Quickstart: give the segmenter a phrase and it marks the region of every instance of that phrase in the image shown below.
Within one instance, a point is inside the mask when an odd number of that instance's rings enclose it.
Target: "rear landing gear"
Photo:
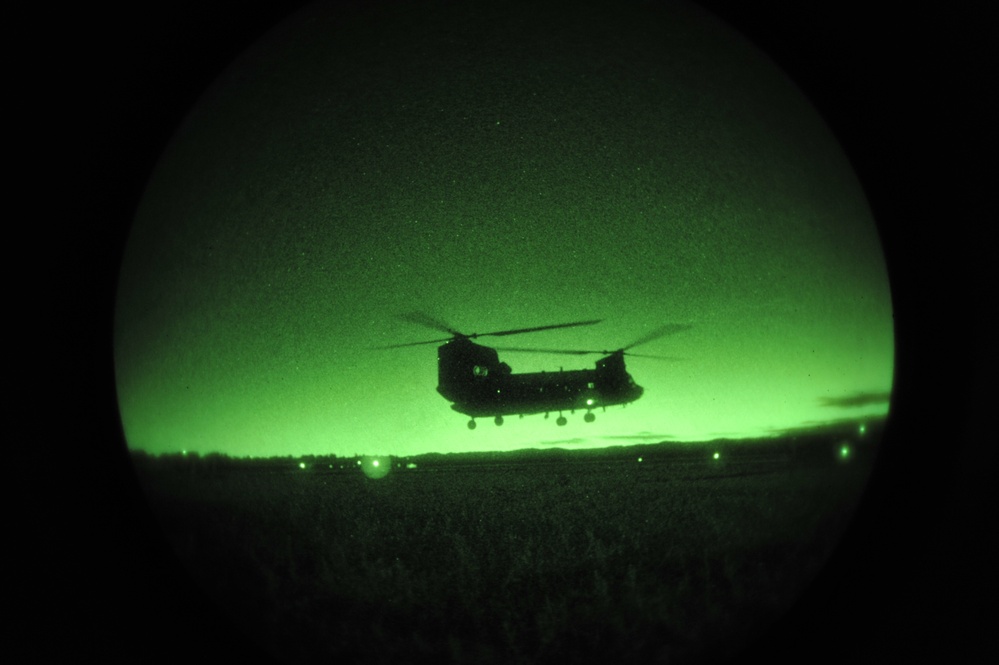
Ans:
[[[468,429],[473,430],[475,429],[477,425],[474,419],[470,419],[467,424]]]
[[[495,417],[494,421],[497,426],[502,426],[504,421],[503,416],[499,415]]]
[[[563,426],[567,424],[567,419],[563,416],[560,415],[556,421],[557,426]]]
[[[595,416],[596,415],[591,412],[587,412],[584,416],[584,421],[589,423],[594,421],[595,420]]]

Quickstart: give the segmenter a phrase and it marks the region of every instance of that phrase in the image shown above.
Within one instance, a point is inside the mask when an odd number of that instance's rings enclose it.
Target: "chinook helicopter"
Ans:
[[[593,325],[601,321],[593,320],[483,333],[465,334],[426,314],[414,312],[397,318],[450,334],[448,338],[377,347],[377,349],[392,349],[438,343],[438,393],[452,403],[451,408],[470,417],[467,428],[476,429],[476,418],[492,417],[497,426],[502,425],[506,416],[544,413],[547,419],[552,412],[558,412],[557,425],[564,426],[568,422],[563,411],[585,410],[584,421],[592,422],[596,419],[592,409],[633,402],[642,396],[644,389],[636,383],[626,369],[624,355],[666,359],[670,358],[629,353],[629,349],[665,336],[689,329],[690,325],[674,324],[663,326],[624,347],[611,351],[487,347],[473,342],[477,337],[504,336],[564,328]],[[509,365],[499,360],[498,351],[584,355],[603,354],[592,369],[549,372],[513,373]]]

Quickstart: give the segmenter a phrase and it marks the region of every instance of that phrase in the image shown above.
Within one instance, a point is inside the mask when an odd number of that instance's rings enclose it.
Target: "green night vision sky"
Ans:
[[[890,289],[874,220],[849,162],[816,110],[770,60],[742,37],[694,7],[614,1],[561,10],[550,3],[399,3],[350,12],[315,6],[280,26],[237,59],[188,115],[158,164],[139,207],[121,268],[115,327],[115,362],[122,422],[129,447],[158,453],[184,450],[246,456],[317,454],[409,454],[751,437],[835,420],[885,415],[892,386],[894,348]],[[563,428],[541,415],[507,418],[502,428],[483,418],[474,432],[437,392],[436,345],[376,351],[372,347],[441,338],[440,333],[398,318],[411,311],[423,311],[468,334],[600,318],[597,325],[478,341],[499,346],[615,350],[671,322],[692,327],[634,349],[672,359],[628,358],[628,369],[646,394],[636,402],[599,411],[591,424],[578,411]],[[573,356],[501,352],[515,372],[591,368],[599,356]]]

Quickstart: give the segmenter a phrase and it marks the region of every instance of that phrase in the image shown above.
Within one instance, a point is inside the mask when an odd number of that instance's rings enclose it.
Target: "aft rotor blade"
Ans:
[[[573,350],[551,349],[525,348],[501,347],[496,347],[496,351],[511,352],[520,352],[535,353],[556,354],[579,355],[585,355],[597,353],[604,353],[599,351]]]
[[[671,335],[691,329],[693,325],[685,324],[668,324],[656,329],[628,345],[623,347],[623,351],[647,343],[665,336]]]
[[[473,338],[483,336],[502,336],[532,332],[588,325],[592,325],[600,322],[602,320],[591,320],[584,321],[527,328],[518,329],[485,333],[479,333],[467,336]]]
[[[676,362],[685,360],[684,358],[663,356],[647,354],[639,354],[628,352],[624,352],[624,355],[631,357],[635,357],[667,361]]]

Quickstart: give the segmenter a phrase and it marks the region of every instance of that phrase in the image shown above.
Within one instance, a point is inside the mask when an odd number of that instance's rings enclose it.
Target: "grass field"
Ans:
[[[177,466],[152,458],[136,459],[136,470],[166,533],[194,577],[264,649],[287,662],[461,663],[704,662],[734,654],[784,613],[827,558],[858,502],[874,457],[873,443],[853,447],[847,460],[838,454],[840,443],[828,437],[800,445],[727,446],[716,460],[712,444],[621,449],[612,455],[551,454],[529,458],[512,455],[487,460],[425,459],[413,469],[397,460],[388,476],[371,480],[353,466],[328,465],[207,468],[204,461]]]

